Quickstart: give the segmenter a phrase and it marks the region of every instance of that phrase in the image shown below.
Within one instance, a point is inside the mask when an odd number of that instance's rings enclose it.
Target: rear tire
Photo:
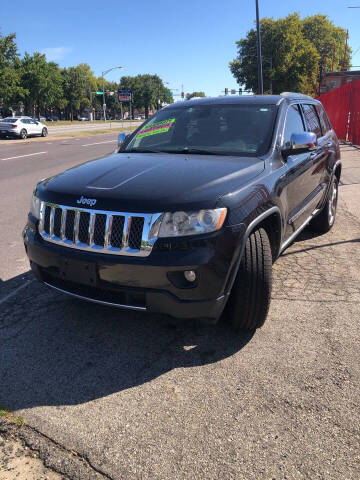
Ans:
[[[269,239],[266,232],[262,227],[251,233],[246,242],[244,254],[224,313],[226,320],[229,321],[236,330],[250,330],[258,328],[262,326],[266,319],[270,303],[271,290],[272,284],[272,254]]]
[[[48,132],[46,128],[43,128],[42,131],[41,135],[42,137],[46,137],[48,134]]]
[[[24,129],[22,129],[20,133],[20,138],[22,139],[26,139],[27,137],[27,131]]]
[[[319,214],[311,221],[309,226],[312,231],[322,233],[327,233],[333,226],[335,222],[338,196],[338,178],[334,175],[329,188],[324,206]]]

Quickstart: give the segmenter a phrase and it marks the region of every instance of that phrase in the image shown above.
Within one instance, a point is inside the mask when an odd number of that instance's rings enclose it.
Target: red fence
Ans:
[[[360,145],[360,80],[354,80],[332,91],[321,95],[318,98],[323,104],[326,110],[339,139],[350,141],[354,144]]]

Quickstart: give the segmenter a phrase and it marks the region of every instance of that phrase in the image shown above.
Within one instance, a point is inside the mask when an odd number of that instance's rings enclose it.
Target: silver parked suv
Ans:
[[[3,138],[7,136],[16,137],[20,138],[25,139],[29,136],[34,135],[40,135],[46,137],[48,133],[47,127],[40,122],[29,117],[22,116],[20,117],[8,117],[0,121],[0,138]]]

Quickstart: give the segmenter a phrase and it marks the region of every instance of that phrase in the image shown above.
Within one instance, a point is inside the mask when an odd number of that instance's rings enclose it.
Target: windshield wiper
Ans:
[[[143,149],[139,148],[132,148],[134,149],[130,149],[122,151],[122,153],[163,153],[163,151],[161,150]]]
[[[222,155],[225,153],[221,152],[216,152],[209,150],[196,148],[190,147],[185,147],[183,148],[171,150],[164,150],[164,152],[169,153],[181,154],[184,153],[194,154],[213,155]]]

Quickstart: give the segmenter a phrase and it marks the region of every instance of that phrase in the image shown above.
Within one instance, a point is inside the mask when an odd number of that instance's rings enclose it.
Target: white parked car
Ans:
[[[7,136],[16,137],[20,138],[25,139],[29,136],[38,135],[46,137],[48,133],[47,127],[40,122],[29,117],[22,116],[20,117],[8,117],[0,121],[0,137],[2,138]]]

